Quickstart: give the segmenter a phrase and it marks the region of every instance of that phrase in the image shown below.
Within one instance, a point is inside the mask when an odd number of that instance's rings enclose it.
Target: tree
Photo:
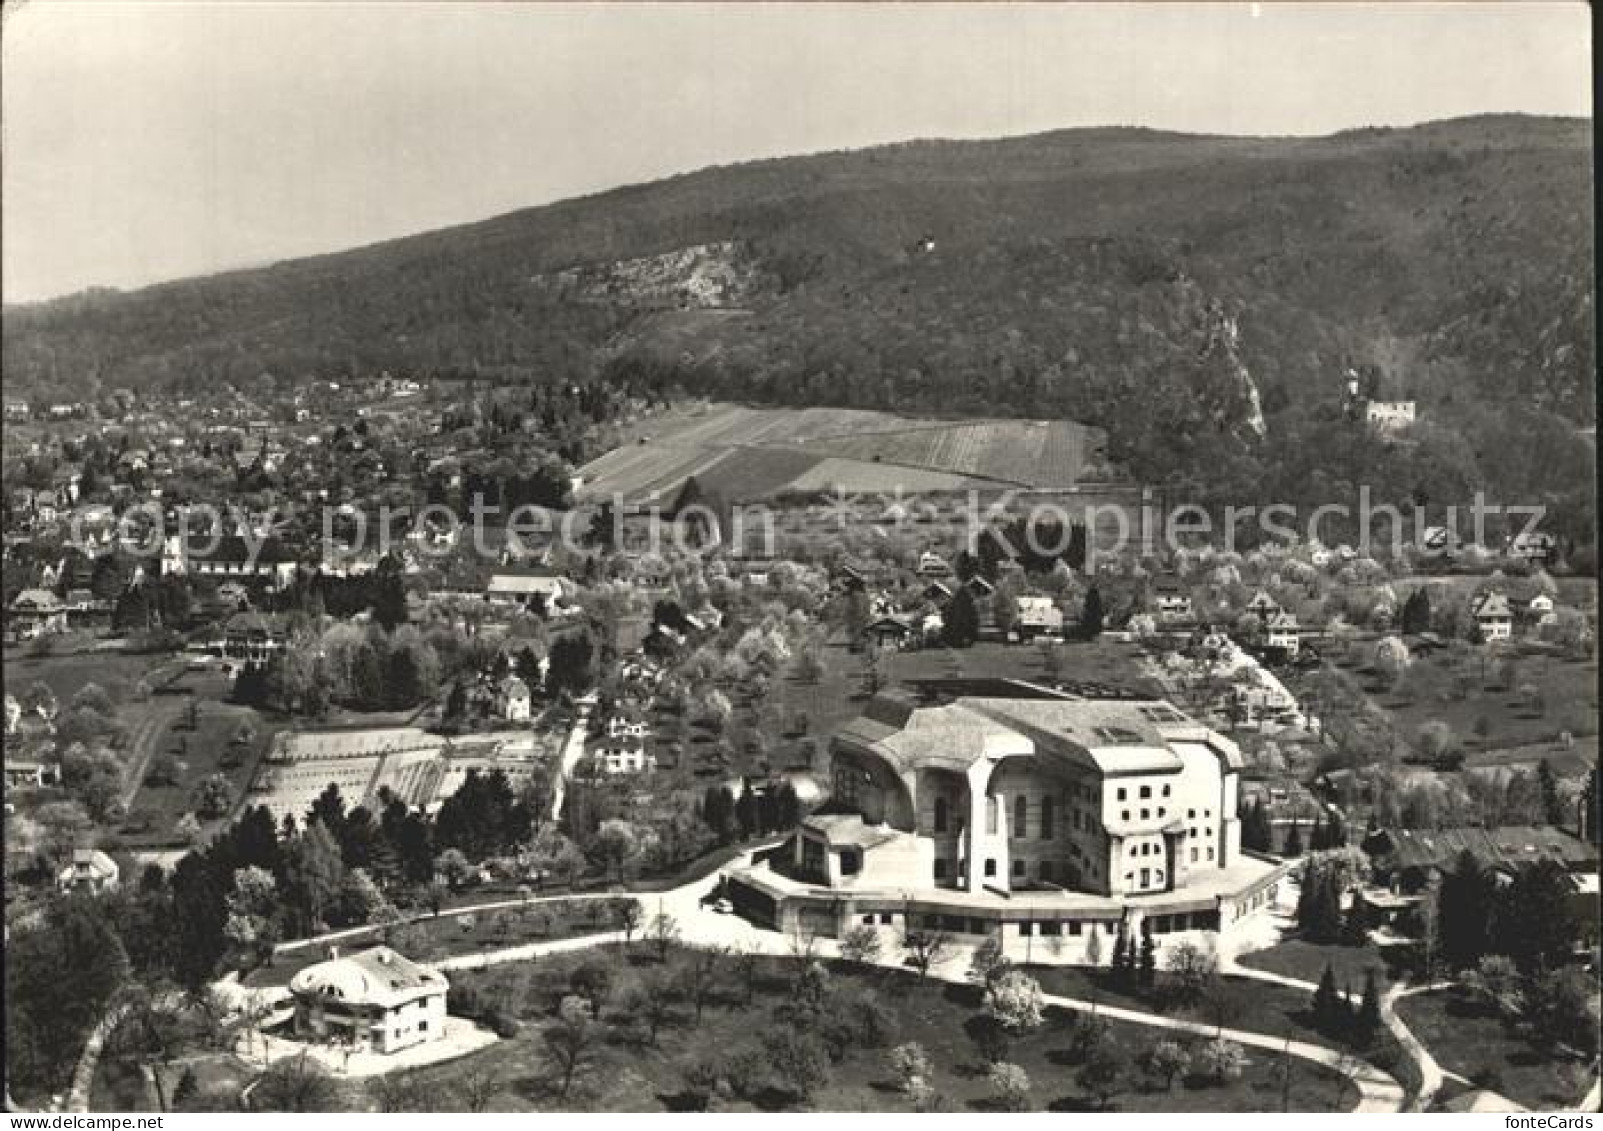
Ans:
[[[908,1042],[892,1049],[887,1058],[902,1091],[911,1094],[918,1082],[929,1083],[933,1077],[933,1067],[929,1055],[922,1045],[915,1042]]]
[[[827,1078],[829,1058],[818,1039],[809,1034],[795,1032],[787,1027],[778,1027],[763,1035],[762,1044],[774,1087],[804,1102]]]
[[[681,994],[692,1006],[696,1023],[700,1025],[706,1005],[712,998],[724,969],[729,950],[722,947],[706,947],[689,950],[679,969],[677,984]]]
[[[598,829],[596,843],[602,857],[613,870],[615,880],[622,883],[624,866],[639,853],[639,838],[635,827],[622,819],[614,818],[602,822]]]
[[[665,963],[672,948],[678,941],[681,933],[677,921],[674,917],[663,911],[653,917],[648,928],[651,940],[656,950],[658,961]]]
[[[1303,854],[1304,848],[1299,826],[1294,819],[1284,839],[1282,855],[1286,857],[1297,857]]]
[[[611,990],[613,978],[611,967],[597,959],[587,959],[574,969],[569,978],[569,986],[573,994],[579,996],[589,1007],[592,1017],[599,1017],[603,1006]]]
[[[1401,612],[1401,630],[1404,635],[1416,635],[1430,630],[1432,618],[1430,600],[1426,587],[1421,586],[1413,591],[1404,603]]]
[[[625,1002],[626,1012],[644,1025],[649,1046],[656,1047],[660,1030],[672,1017],[679,990],[662,969],[656,969],[643,974],[628,993]]]
[[[1000,977],[1008,972],[1012,963],[1003,955],[1001,940],[993,935],[988,937],[974,950],[968,972],[968,980],[988,988]]]
[[[840,943],[840,954],[845,961],[862,966],[870,965],[878,960],[881,952],[881,941],[878,933],[871,925],[859,924],[848,930],[842,937]]]
[[[1512,957],[1523,971],[1531,973],[1556,967],[1572,952],[1580,936],[1571,908],[1570,881],[1562,863],[1545,858],[1519,870],[1502,895],[1494,921],[1494,938],[1497,950]]]
[[[542,1031],[542,1039],[546,1053],[559,1077],[559,1097],[566,1099],[575,1079],[588,1064],[592,1048],[599,1036],[599,1029],[591,1002],[575,994],[563,998],[560,1004],[556,1021]]]
[[[1525,980],[1511,959],[1502,955],[1487,955],[1465,974],[1462,981],[1465,990],[1484,1008],[1508,1020],[1513,1020],[1522,1015],[1525,1009]]]
[[[1176,1004],[1185,1009],[1200,1002],[1217,975],[1217,964],[1214,957],[1192,942],[1182,941],[1171,948],[1165,965],[1170,977],[1170,992]]]
[[[1328,963],[1313,994],[1311,1011],[1315,1027],[1326,1034],[1340,1035],[1346,1019],[1346,1009],[1336,985],[1333,968]]]
[[[1248,1061],[1242,1046],[1235,1042],[1221,1038],[1215,1038],[1202,1045],[1195,1056],[1195,1064],[1204,1078],[1219,1084],[1240,1078]]]
[[[453,847],[446,849],[435,858],[432,871],[454,892],[459,890],[478,876],[478,870],[461,849]]]
[[[1558,788],[1558,783],[1550,761],[1544,757],[1539,764],[1537,772],[1545,823],[1558,827],[1564,826],[1567,822],[1568,815]]]
[[[501,1084],[500,1072],[494,1065],[472,1061],[455,1073],[451,1091],[457,1102],[450,1106],[474,1114],[480,1114],[487,1111]]]
[[[339,1087],[322,1065],[303,1052],[274,1062],[257,1082],[251,1093],[250,1102],[252,1110],[266,1112],[337,1112],[343,1107]]]
[[[1079,635],[1086,640],[1092,640],[1099,636],[1103,628],[1105,614],[1101,594],[1096,586],[1092,585],[1087,592],[1082,605],[1079,621]]]
[[[1035,979],[1020,971],[1009,970],[993,978],[986,987],[984,998],[984,1012],[996,1021],[1009,1036],[1016,1037],[1040,1027],[1043,1021],[1041,988]]]
[[[1005,1111],[1020,1112],[1029,1110],[1032,1083],[1026,1071],[1017,1065],[1003,1062],[991,1064],[987,1077],[999,1104]]]
[[[944,958],[950,947],[950,938],[942,931],[926,927],[913,927],[910,922],[912,917],[910,913],[906,917],[909,922],[902,935],[902,948],[921,978],[927,976],[930,969]]]
[[[1157,965],[1156,960],[1157,945],[1151,930],[1143,930],[1139,953],[1138,969],[1140,985],[1150,989],[1155,986]]]
[[[957,593],[947,605],[943,613],[942,634],[943,643],[952,648],[967,648],[978,640],[980,626],[978,610],[972,593],[966,585],[959,588]]]
[[[200,818],[208,820],[220,818],[227,814],[232,804],[232,788],[228,778],[219,772],[207,777],[198,783],[191,796],[191,803],[195,812]]]
[[[1381,1027],[1380,995],[1375,971],[1371,969],[1366,971],[1363,995],[1354,1022],[1353,1034],[1356,1041],[1363,1047],[1368,1047],[1373,1042]]]
[[[1254,797],[1244,809],[1241,825],[1242,848],[1255,852],[1268,853],[1273,851],[1272,828],[1267,810],[1260,798]]]
[[[1191,1059],[1189,1053],[1184,1045],[1174,1039],[1163,1039],[1149,1047],[1138,1057],[1138,1065],[1143,1073],[1157,1086],[1166,1091],[1171,1091],[1174,1079],[1185,1074],[1189,1070]]]
[[[1105,1111],[1111,1099],[1119,1090],[1123,1073],[1123,1064],[1112,1051],[1099,1045],[1083,1063],[1076,1075],[1076,1083],[1091,1099],[1096,1110]]]
[[[639,929],[643,916],[643,910],[638,900],[625,898],[617,901],[614,905],[614,913],[619,929],[623,931],[625,950],[629,946],[634,932]]]
[[[1437,895],[1438,923],[1442,956],[1453,970],[1474,966],[1490,948],[1492,941],[1492,920],[1496,896],[1494,880],[1482,868],[1472,852],[1461,852],[1452,869],[1443,874]]]

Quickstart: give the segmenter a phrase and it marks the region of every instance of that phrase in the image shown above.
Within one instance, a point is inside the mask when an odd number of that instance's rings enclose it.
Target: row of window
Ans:
[[[1150,799],[1153,795],[1151,785],[1141,785],[1139,789],[1139,798],[1143,800]],[[1115,799],[1122,802],[1128,799],[1128,791],[1126,787],[1118,787]],[[1161,796],[1166,798],[1171,796],[1171,784],[1164,784],[1161,788]]]
[[[1043,796],[1040,801],[1037,830],[1038,839],[1051,839],[1055,834],[1055,799],[1051,796]],[[1022,795],[1015,797],[1011,833],[1012,838],[1025,839],[1029,834],[1029,812],[1028,797]],[[933,833],[942,835],[948,831],[951,823],[950,804],[946,797],[937,797],[934,802],[933,821]],[[995,835],[999,830],[999,815],[996,798],[987,795],[985,813],[986,834]]]
[[[933,877],[938,881],[960,877],[960,871],[951,860],[937,858],[933,864]],[[1037,879],[1051,883],[1055,878],[1055,868],[1052,860],[1040,860],[1037,869]],[[1018,857],[1011,862],[1011,877],[1017,880],[1027,879],[1027,861]],[[982,874],[984,878],[995,878],[998,873],[998,861],[994,858],[987,858],[982,865]]]

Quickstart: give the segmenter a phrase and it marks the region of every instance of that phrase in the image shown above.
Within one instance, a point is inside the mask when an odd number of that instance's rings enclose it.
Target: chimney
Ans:
[[[337,960],[340,956],[340,951],[338,945],[330,944],[327,948],[328,960]]]

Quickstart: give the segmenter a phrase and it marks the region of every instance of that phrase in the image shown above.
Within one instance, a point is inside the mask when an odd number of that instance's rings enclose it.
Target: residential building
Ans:
[[[1265,627],[1265,643],[1267,648],[1278,653],[1285,659],[1295,659],[1299,653],[1301,640],[1301,630],[1296,615],[1282,610],[1270,616]]]
[[[514,675],[509,675],[497,683],[494,700],[496,713],[508,722],[527,722],[531,716],[531,696],[529,687],[522,679]]]
[[[380,946],[343,958],[335,949],[329,960],[302,969],[289,982],[295,1004],[294,1029],[297,1034],[319,1041],[334,1042],[366,1051],[387,1054],[445,1037],[449,981],[437,971],[414,962],[388,947]]]
[[[1173,574],[1163,574],[1158,577],[1153,587],[1153,600],[1155,610],[1160,617],[1172,619],[1188,619],[1194,615],[1192,599],[1191,594]]]
[[[1026,595],[1017,598],[1017,631],[1021,640],[1027,640],[1040,636],[1061,636],[1064,628],[1064,620],[1062,611],[1050,596]]]
[[[1416,402],[1411,400],[1399,401],[1372,401],[1367,402],[1365,415],[1367,423],[1377,431],[1384,433],[1399,432],[1411,427],[1416,422]]]
[[[113,890],[119,885],[120,867],[103,851],[96,849],[77,849],[73,853],[70,861],[59,870],[57,877],[58,887],[64,892],[82,890],[97,892]]]
[[[1489,591],[1478,596],[1471,602],[1471,612],[1475,619],[1483,641],[1489,643],[1511,639],[1513,632],[1513,614],[1507,598],[1501,592]]]
[[[60,599],[50,590],[42,588],[27,588],[18,593],[10,608],[10,624],[22,638],[30,638],[53,633],[65,632],[68,626],[67,609]]]

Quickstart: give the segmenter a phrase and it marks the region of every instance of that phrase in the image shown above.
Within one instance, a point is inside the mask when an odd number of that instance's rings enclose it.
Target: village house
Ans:
[[[1017,632],[1020,639],[1026,641],[1042,636],[1059,637],[1063,634],[1064,622],[1063,613],[1054,600],[1048,596],[1026,595],[1017,598]]]
[[[944,558],[930,551],[924,551],[920,555],[915,571],[919,577],[927,579],[943,579],[950,578],[953,573],[952,567]]]
[[[58,888],[63,892],[80,891],[101,892],[115,890],[120,882],[120,867],[103,851],[96,849],[75,849],[69,862],[60,869],[57,875]]]
[[[1507,598],[1501,592],[1489,591],[1478,596],[1471,602],[1471,612],[1476,622],[1482,640],[1487,643],[1510,640],[1513,634],[1513,614]]]
[[[503,719],[509,722],[528,722],[531,716],[531,692],[525,681],[515,675],[509,675],[497,683],[495,691],[494,702],[495,712]]]
[[[1258,589],[1245,605],[1245,610],[1257,616],[1266,623],[1275,614],[1281,611],[1281,605],[1263,589]]]
[[[281,615],[252,612],[242,612],[232,615],[224,624],[220,651],[223,656],[254,665],[266,664],[273,656],[287,647],[288,635],[286,621]]]
[[[1531,624],[1539,626],[1556,622],[1556,606],[1554,598],[1549,594],[1542,592],[1538,592],[1528,600],[1526,607],[1526,615]]]
[[[1190,619],[1194,614],[1191,594],[1173,574],[1163,574],[1158,577],[1153,587],[1154,609],[1161,618],[1172,619]]]
[[[1188,718],[1166,702],[1134,698],[1090,698],[1010,681],[991,680],[939,706],[882,694],[833,738],[831,811],[810,816],[774,860],[733,873],[731,898],[741,913],[784,929],[802,922],[834,934],[858,922],[887,928],[926,925],[960,934],[998,936],[1009,954],[1025,955],[1038,935],[1056,939],[1049,961],[1083,961],[1092,935],[1106,960],[1115,930],[1224,931],[1268,906],[1285,867],[1242,852],[1236,807],[1241,754],[1231,741]]]
[[[1433,884],[1454,867],[1462,854],[1467,853],[1500,884],[1509,883],[1520,870],[1547,859],[1561,865],[1570,881],[1571,909],[1592,940],[1596,938],[1599,912],[1599,857],[1595,847],[1562,830],[1547,826],[1506,826],[1491,828],[1469,827],[1431,830],[1381,829],[1365,837],[1362,847],[1371,860],[1373,883],[1359,892],[1375,922],[1404,924],[1408,913],[1430,894]]]
[[[485,599],[493,605],[504,607],[530,607],[543,606],[548,615],[557,615],[562,611],[561,603],[572,594],[572,583],[552,570],[531,567],[497,571],[490,578],[485,587]]]
[[[1298,656],[1301,642],[1301,630],[1296,615],[1282,610],[1270,616],[1265,627],[1265,647],[1286,660],[1293,660]]]
[[[899,614],[887,614],[871,621],[863,630],[863,642],[882,649],[900,650],[914,637],[914,629],[910,618]]]
[[[44,635],[65,632],[68,626],[67,609],[63,602],[50,590],[42,588],[28,588],[20,591],[10,607],[10,626],[21,639],[30,639]]]
[[[1365,413],[1366,421],[1370,427],[1381,433],[1395,433],[1411,427],[1416,422],[1416,402],[1411,400],[1391,401],[1382,401],[1372,400],[1367,403]]]
[[[596,751],[597,764],[603,772],[609,775],[636,774],[656,769],[655,757],[647,750],[648,725],[640,711],[633,709],[627,709],[612,715],[607,721],[602,739]]]
[[[1539,530],[1521,533],[1510,539],[1506,550],[1510,556],[1522,559],[1534,567],[1548,568],[1552,565],[1557,556],[1558,546],[1556,536]]]
[[[410,960],[388,947],[379,946],[342,958],[334,947],[328,960],[302,969],[289,982],[294,1004],[294,1032],[309,1039],[342,1044],[360,1050],[388,1054],[445,1037],[449,983],[443,974]]]

